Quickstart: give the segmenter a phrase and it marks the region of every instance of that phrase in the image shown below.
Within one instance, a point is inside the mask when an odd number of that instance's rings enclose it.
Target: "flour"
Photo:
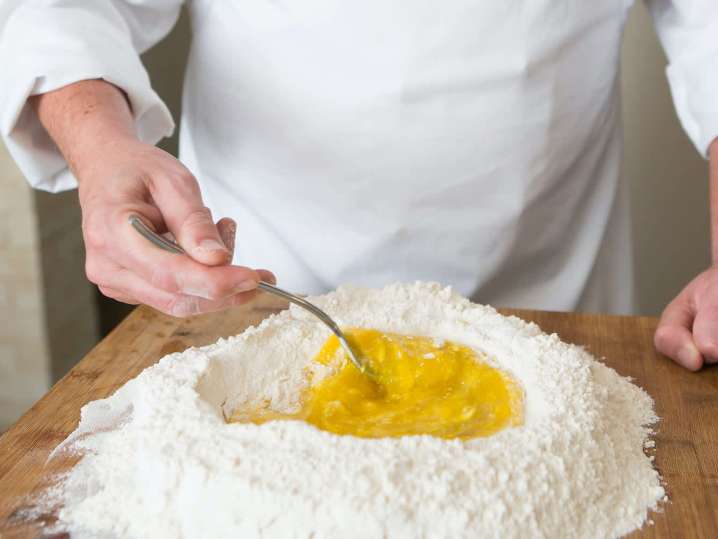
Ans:
[[[473,304],[437,284],[395,284],[378,291],[346,287],[314,300],[343,326],[365,327],[454,341],[473,347],[518,379],[525,391],[524,426],[506,429],[491,437],[462,441],[419,436],[367,440],[330,434],[298,421],[271,422],[261,425],[224,422],[235,408],[268,405],[280,412],[295,412],[308,382],[307,366],[321,379],[328,368],[310,362],[330,333],[318,322],[296,306],[266,320],[259,326],[210,346],[168,356],[120,388],[112,397],[85,405],[79,427],[62,446],[85,454],[53,494],[62,505],[59,525],[75,537],[186,538],[259,537],[616,537],[640,527],[665,493],[644,449],[650,445],[649,426],[657,421],[649,395],[581,350],[516,318],[502,316],[490,307]]]

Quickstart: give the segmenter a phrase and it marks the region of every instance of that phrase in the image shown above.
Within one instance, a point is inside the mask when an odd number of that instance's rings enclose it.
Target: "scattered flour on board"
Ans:
[[[238,335],[209,346],[167,356],[119,389],[112,397],[85,405],[79,427],[60,447],[85,454],[82,459],[47,496],[49,501],[61,504],[59,528],[71,531],[72,537],[162,538],[285,537],[319,538],[428,537],[617,537],[642,526],[665,493],[644,447],[650,445],[650,426],[657,421],[649,395],[593,358],[589,353],[514,317],[504,317],[489,307],[475,304],[434,283],[394,284],[378,291],[346,286],[314,300],[343,326],[365,327],[456,341],[478,349],[521,382],[525,390],[525,421],[522,427],[506,429],[491,437],[462,441],[419,436],[378,439],[363,439],[331,434],[299,421],[278,421],[261,425],[228,423],[223,418],[239,406],[267,404],[279,411],[295,411],[308,380],[307,367],[323,375],[311,361],[329,334],[322,325],[295,306]]]

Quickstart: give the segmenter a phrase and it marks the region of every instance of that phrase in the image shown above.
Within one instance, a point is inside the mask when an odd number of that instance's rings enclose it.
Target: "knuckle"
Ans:
[[[106,287],[102,286],[98,286],[99,291],[105,296],[112,299],[116,299],[116,294],[110,289]]]
[[[709,358],[718,359],[718,342],[712,339],[698,336],[694,337],[696,346],[701,354],[705,357]]]
[[[157,309],[166,314],[177,317],[183,317],[182,307],[180,303],[180,300],[179,296],[175,296],[170,299],[156,306]]]
[[[176,183],[180,183],[186,186],[194,187],[197,185],[197,181],[194,175],[186,169],[183,169],[179,171],[174,175]]]
[[[99,265],[94,257],[88,256],[85,263],[85,273],[88,280],[94,284],[99,285],[102,280],[103,275]]]
[[[660,351],[666,350],[669,346],[673,338],[674,333],[671,327],[667,326],[659,326],[656,330],[654,336],[654,344],[656,348]]]
[[[175,293],[178,291],[178,287],[176,279],[173,277],[171,272],[164,270],[166,269],[158,266],[153,268],[150,275],[149,284],[155,288]]]
[[[161,187],[158,183],[158,176],[148,171],[143,171],[141,175],[138,178],[147,188],[149,190],[150,194],[154,195]]]
[[[166,176],[169,181],[179,184],[196,183],[196,180],[193,174],[186,168],[180,164],[176,166],[171,166],[166,169]]]
[[[141,184],[143,184],[147,187],[151,187],[153,180],[153,175],[151,171],[145,168],[140,168],[142,169],[137,170],[134,175],[134,179]]]
[[[185,169],[184,169],[171,176],[171,182],[181,191],[199,195],[200,191],[199,185],[194,175]]]
[[[155,193],[159,190],[169,188],[182,192],[188,191],[200,193],[199,186],[196,179],[192,173],[183,167],[167,166],[165,162],[161,167],[157,167],[152,171],[147,171],[144,176],[144,182],[148,187],[151,193]]]
[[[182,223],[182,227],[194,227],[200,225],[213,224],[211,213],[208,207],[202,207],[191,211],[187,215]]]
[[[233,292],[232,287],[225,283],[220,281],[214,280],[207,280],[207,290],[209,299],[216,300],[222,299],[231,296]]]
[[[196,298],[189,296],[175,295],[166,302],[162,311],[172,316],[180,318],[185,318],[199,313],[199,304]]]
[[[96,225],[91,220],[87,220],[83,222],[82,229],[85,243],[87,250],[101,250],[105,248],[107,242],[106,237],[101,227]]]
[[[165,185],[168,185],[181,192],[189,191],[192,192],[199,192],[199,187],[196,179],[193,174],[186,169],[182,168],[178,170],[166,171],[162,174],[156,174],[152,177],[164,179]],[[154,181],[156,184],[156,179]]]

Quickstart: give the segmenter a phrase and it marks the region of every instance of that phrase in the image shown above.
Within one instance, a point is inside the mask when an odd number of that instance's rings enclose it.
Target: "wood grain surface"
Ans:
[[[558,333],[564,340],[585,346],[621,374],[630,376],[654,398],[661,421],[656,439],[656,463],[663,477],[671,500],[662,511],[651,515],[654,524],[634,533],[635,537],[718,538],[718,368],[710,368],[697,373],[687,372],[654,352],[651,339],[657,321],[653,318],[505,310],[504,314],[513,314],[535,322],[545,331]],[[49,452],[77,426],[81,406],[92,400],[107,397],[123,384],[166,354],[214,342],[217,338],[238,333],[285,306],[272,298],[262,296],[251,305],[227,312],[182,320],[170,318],[145,307],[138,308],[60,381],[11,428],[0,439],[0,538],[31,537],[51,537],[44,529],[44,524],[53,521],[53,514],[33,514],[33,500],[55,474],[74,464],[66,458],[46,462]]]

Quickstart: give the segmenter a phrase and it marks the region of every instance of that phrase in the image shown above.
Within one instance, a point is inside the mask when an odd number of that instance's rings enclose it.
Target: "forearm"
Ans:
[[[54,91],[32,97],[30,101],[37,113],[40,121],[55,142],[78,179],[82,178],[82,172],[91,167],[101,153],[107,151],[117,141],[136,138],[132,114],[125,95],[117,88],[111,84],[101,80],[85,80],[66,86]]]
[[[712,249],[712,261],[714,265],[718,264],[718,137],[712,144],[710,150],[710,201],[711,215]]]

